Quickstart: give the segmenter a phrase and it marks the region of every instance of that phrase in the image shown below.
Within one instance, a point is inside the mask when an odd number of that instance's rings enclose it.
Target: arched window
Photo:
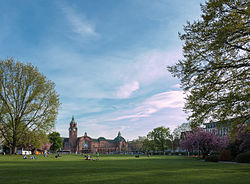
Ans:
[[[85,149],[89,148],[88,140],[87,142],[86,139],[82,145],[83,148]]]

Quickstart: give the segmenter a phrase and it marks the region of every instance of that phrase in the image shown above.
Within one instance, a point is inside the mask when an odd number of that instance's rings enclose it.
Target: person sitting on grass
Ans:
[[[84,160],[91,160],[90,157],[90,155],[86,155],[88,156],[84,156],[87,158]]]
[[[26,153],[23,157],[23,159],[27,159]]]
[[[61,157],[59,154],[59,153],[54,157],[56,158]]]

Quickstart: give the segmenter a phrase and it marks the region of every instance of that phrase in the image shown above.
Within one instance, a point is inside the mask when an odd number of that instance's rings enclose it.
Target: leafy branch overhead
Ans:
[[[180,78],[182,86],[187,95],[186,102],[184,110],[190,114],[189,119],[193,126],[209,121],[226,120],[232,118],[240,118],[242,123],[247,119],[249,119],[250,113],[250,59],[249,55],[250,51],[250,20],[250,5],[249,1],[237,0],[209,0],[205,5],[201,5],[202,13],[201,19],[192,23],[188,22],[184,27],[184,33],[179,33],[180,39],[184,41],[183,52],[184,59],[178,61],[176,65],[168,67],[169,71],[176,77]]]

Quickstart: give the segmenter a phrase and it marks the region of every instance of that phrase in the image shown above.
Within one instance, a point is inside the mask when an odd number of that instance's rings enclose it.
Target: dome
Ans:
[[[124,141],[125,143],[125,139],[122,137],[120,132],[118,132],[118,134],[116,138],[113,140],[116,142],[123,142]]]
[[[98,141],[104,141],[107,140],[103,137],[100,137],[99,136]]]

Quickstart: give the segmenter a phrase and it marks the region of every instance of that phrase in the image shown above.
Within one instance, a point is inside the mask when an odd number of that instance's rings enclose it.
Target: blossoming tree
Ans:
[[[212,151],[220,151],[228,145],[229,141],[229,140],[228,136],[222,138],[216,135],[215,132],[212,132],[206,131],[200,128],[197,129],[193,131],[186,132],[184,138],[180,141],[180,145],[182,149],[185,149],[189,151],[190,152],[195,151],[193,150],[200,152],[203,156],[204,157],[210,153]]]

